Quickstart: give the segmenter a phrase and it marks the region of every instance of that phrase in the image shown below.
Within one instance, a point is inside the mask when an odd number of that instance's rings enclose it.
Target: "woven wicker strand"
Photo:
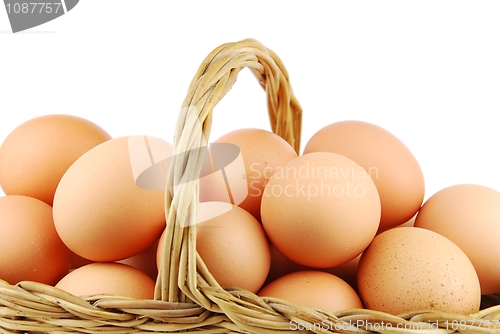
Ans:
[[[222,288],[213,277],[196,251],[196,215],[199,191],[198,178],[204,151],[209,139],[213,109],[235,83],[238,74],[245,66],[253,72],[266,93],[272,131],[284,138],[298,151],[300,146],[301,108],[292,91],[287,72],[277,55],[254,39],[221,45],[206,57],[192,81],[178,117],[174,139],[174,159],[166,181],[165,212],[167,220],[167,236],[164,251],[164,261],[159,271],[154,300],[138,300],[114,295],[74,296],[51,286],[35,282],[21,282],[13,286],[0,279],[0,333],[112,333],[116,334],[190,332],[211,334],[224,333],[415,333],[425,334],[458,333],[500,333],[500,299],[498,295],[484,296],[482,310],[472,315],[446,314],[442,312],[422,310],[396,316],[381,312],[363,309],[344,310],[333,314],[317,309],[295,305],[287,301],[273,298],[261,298],[248,291],[229,287]]]

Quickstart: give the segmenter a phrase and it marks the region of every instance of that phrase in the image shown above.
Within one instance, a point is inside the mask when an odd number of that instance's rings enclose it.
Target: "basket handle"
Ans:
[[[276,54],[254,39],[246,39],[238,42],[224,44],[213,50],[204,60],[192,81],[178,117],[174,135],[174,155],[167,178],[167,184],[165,194],[165,212],[167,223],[163,261],[160,267],[156,286],[155,299],[171,302],[194,302],[210,310],[216,307],[200,290],[200,286],[221,288],[206,268],[196,251],[196,215],[199,196],[199,186],[198,177],[203,160],[204,150],[200,149],[207,145],[212,122],[212,111],[215,106],[233,86],[239,72],[246,66],[252,71],[267,94],[267,102],[272,131],[286,140],[298,154],[300,147],[300,140],[302,116],[302,110],[291,89],[288,74],[283,64]]]

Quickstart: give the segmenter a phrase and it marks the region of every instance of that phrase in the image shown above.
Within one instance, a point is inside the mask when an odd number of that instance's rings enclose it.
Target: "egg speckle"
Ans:
[[[383,232],[376,236],[371,244],[363,253],[358,264],[357,275],[357,283],[360,296],[366,308],[385,312],[396,315],[406,312],[418,310],[434,310],[462,314],[478,312],[481,298],[479,280],[472,264],[463,251],[453,242],[439,234],[425,229],[414,227],[400,227]]]
[[[473,264],[478,274],[483,294],[491,294],[500,292],[500,192],[485,186],[473,184],[457,184],[443,189],[434,194],[424,203],[415,220],[415,226],[425,228],[441,234],[456,243],[467,255]]]

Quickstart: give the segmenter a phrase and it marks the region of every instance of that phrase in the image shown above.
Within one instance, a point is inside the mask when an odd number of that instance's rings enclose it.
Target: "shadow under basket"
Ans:
[[[259,297],[248,291],[237,289],[223,289],[212,276],[196,251],[196,216],[199,194],[199,182],[181,182],[186,179],[196,180],[202,160],[202,150],[198,149],[208,142],[211,126],[213,108],[231,88],[241,70],[246,67],[252,71],[267,95],[268,110],[272,131],[282,137],[299,153],[302,116],[302,110],[292,91],[287,71],[276,54],[254,39],[247,39],[234,43],[224,44],[215,49],[206,57],[192,81],[178,117],[174,138],[174,159],[168,174],[165,196],[167,226],[163,262],[158,275],[154,300],[140,300],[110,295],[100,295],[77,297],[51,286],[35,282],[27,281],[12,285],[0,280],[0,333],[146,333],[183,332],[210,333],[332,333],[336,332],[349,333],[385,332],[398,333],[500,333],[500,295],[483,296],[481,311],[470,315],[449,314],[437,311],[417,311],[397,316],[365,309],[354,309],[331,313],[312,308],[298,306],[283,300]]]

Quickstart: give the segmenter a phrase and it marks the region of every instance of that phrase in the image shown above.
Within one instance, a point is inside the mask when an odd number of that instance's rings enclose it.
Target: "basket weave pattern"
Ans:
[[[302,115],[302,110],[292,91],[287,71],[278,56],[255,40],[248,39],[222,45],[208,55],[193,78],[179,115],[174,134],[174,158],[168,176],[165,195],[165,213],[167,220],[167,231],[163,262],[158,275],[154,300],[137,300],[119,296],[105,295],[77,297],[50,286],[35,282],[21,282],[13,286],[0,280],[0,333],[123,333],[186,332],[209,333],[303,333],[307,332],[326,333],[340,332],[347,333],[385,332],[398,333],[483,333],[500,332],[500,309],[498,297],[492,296],[483,299],[482,311],[468,316],[423,310],[397,316],[364,309],[345,310],[334,314],[311,308],[297,306],[284,300],[261,298],[250,292],[236,288],[221,287],[213,277],[196,251],[196,216],[199,194],[199,184],[197,180],[203,159],[201,149],[209,140],[213,108],[231,88],[241,70],[246,67],[251,70],[266,93],[271,129],[288,142],[299,152]]]

